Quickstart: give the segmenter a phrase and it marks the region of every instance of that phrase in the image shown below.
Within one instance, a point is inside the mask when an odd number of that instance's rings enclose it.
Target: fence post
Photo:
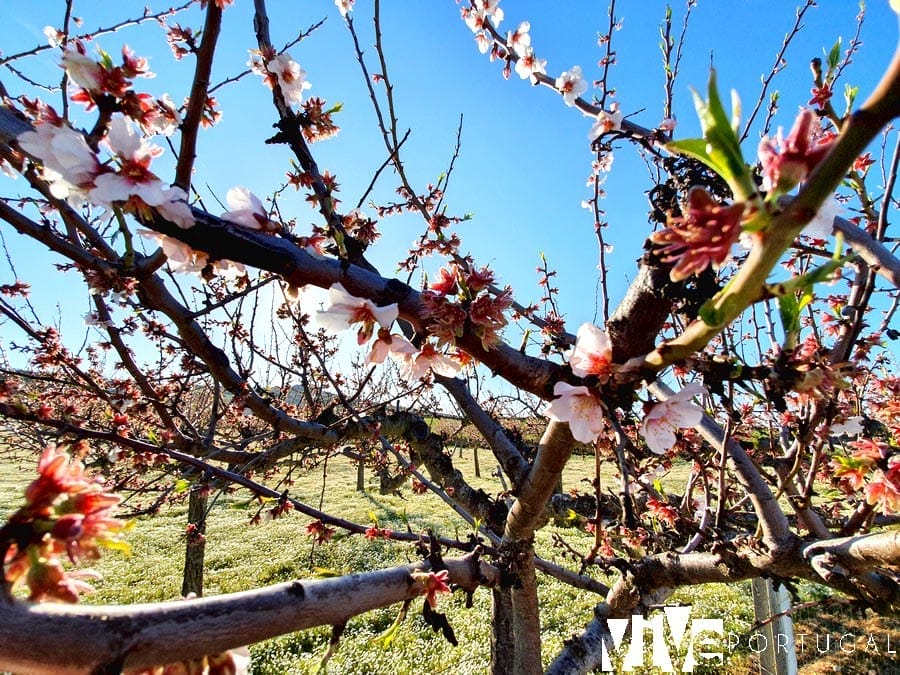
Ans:
[[[751,649],[758,655],[761,675],[796,675],[798,670],[792,620],[788,612],[791,605],[791,597],[783,585],[776,590],[770,579],[758,578],[751,581],[756,623],[767,622],[756,631],[755,642],[756,649]]]

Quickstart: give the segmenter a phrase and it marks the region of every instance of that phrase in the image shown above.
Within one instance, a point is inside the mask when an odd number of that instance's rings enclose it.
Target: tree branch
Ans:
[[[213,59],[218,40],[221,25],[222,11],[217,2],[210,2],[207,8],[203,34],[197,53],[197,61],[187,108],[181,128],[181,141],[174,183],[189,193],[196,151],[197,137],[208,95]]]
[[[56,604],[0,603],[0,669],[50,675],[86,674],[115,663],[119,668],[137,669],[193,659],[200,654],[214,654],[291,632],[323,625],[338,625],[359,614],[416,598],[423,593],[423,586],[411,574],[431,569],[427,562],[406,566],[327,579],[294,581],[261,589],[193,600],[126,606],[77,606]],[[468,591],[499,583],[499,570],[479,560],[477,551],[461,558],[443,560],[453,583]]]

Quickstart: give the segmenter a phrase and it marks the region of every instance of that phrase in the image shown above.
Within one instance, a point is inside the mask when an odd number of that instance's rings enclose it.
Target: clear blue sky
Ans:
[[[514,75],[504,82],[499,64],[480,54],[454,0],[383,1],[384,36],[402,131],[410,127],[413,133],[404,150],[410,177],[422,188],[444,170],[452,152],[459,115],[464,115],[462,150],[446,201],[452,214],[472,213],[475,218],[459,227],[464,252],[470,252],[478,264],[490,264],[501,282],[512,284],[523,305],[540,297],[535,270],[542,250],[556,269],[569,330],[594,317],[597,249],[592,216],[580,206],[590,193],[585,185],[592,157],[586,135],[592,123],[547,88],[534,88]],[[354,204],[385,155],[347,31],[332,0],[298,2],[270,1],[272,42],[280,46],[323,17],[326,25],[290,52],[305,69],[313,88],[306,93],[344,104],[339,137],[312,146],[320,167],[338,175],[346,208]],[[749,110],[794,18],[794,3],[783,0],[700,0],[689,28],[676,96],[677,138],[698,135],[689,86],[704,89],[710,60],[715,64],[722,90],[737,89]],[[230,187],[242,183],[262,197],[283,179],[290,158],[285,147],[263,146],[275,118],[269,94],[255,74],[250,76],[216,93],[224,113],[222,123],[201,135],[195,184],[214,213],[219,211],[208,190],[222,197]],[[654,127],[661,119],[663,94],[658,32],[666,3],[646,0],[616,3],[623,28],[613,35],[617,61],[609,78],[623,111],[640,124]],[[536,55],[546,59],[551,77],[578,63],[590,80],[599,75],[597,38],[608,22],[605,3],[576,1],[560,3],[505,1],[502,29],[514,29],[521,20],[529,20]],[[622,296],[647,233],[647,169],[632,149],[621,143],[602,207],[608,211],[612,305]],[[850,0],[820,0],[787,53],[788,69],[774,80],[782,101],[777,123],[789,128],[798,107],[809,100],[809,60],[826,52],[839,36],[847,44],[854,31],[858,4]],[[175,62],[157,25],[145,25],[102,37],[98,43],[115,56],[124,42],[149,59],[157,79],[136,81],[140,89],[182,100],[188,89],[192,61]],[[886,0],[870,1],[861,37],[864,44],[842,81],[857,85],[864,100],[893,53],[898,23]],[[60,25],[64,2],[0,0],[3,53],[8,55],[44,43],[43,26]],[[251,1],[238,0],[225,11],[223,34],[212,80],[216,82],[242,71],[254,42]],[[34,300],[44,307],[69,297],[64,276],[43,273],[47,258],[5,227],[2,231],[20,266],[19,275],[35,283]],[[389,276],[423,226],[414,218],[391,218],[381,222],[382,239],[370,257]],[[85,17],[85,28],[103,27],[122,17],[139,15],[146,3],[156,11],[172,2],[77,2],[75,14]],[[15,65],[36,80],[58,79],[57,52],[51,50]],[[317,219],[299,195],[288,194],[282,202],[283,214],[297,216],[300,234]],[[370,1],[358,0],[354,15],[369,57],[374,59]],[[5,69],[0,76],[11,94],[34,93]],[[397,181],[387,173],[379,182],[378,198],[389,200]],[[197,28],[203,23],[197,6],[175,20]],[[1,179],[4,195],[25,191],[24,184]],[[89,308],[81,293],[72,299],[77,318]],[[685,3],[674,2],[674,23],[680,29]],[[745,156],[753,158],[758,137],[753,133],[745,145]],[[2,267],[0,283],[12,281],[11,273]],[[60,96],[41,94],[56,106]]]

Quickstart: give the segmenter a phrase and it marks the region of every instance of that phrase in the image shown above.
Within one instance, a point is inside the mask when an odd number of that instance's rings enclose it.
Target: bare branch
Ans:
[[[0,669],[62,675],[98,672],[104,667],[136,669],[189,660],[200,654],[215,654],[290,632],[323,625],[337,625],[368,611],[414,599],[423,593],[423,586],[412,574],[430,570],[428,563],[326,579],[294,581],[256,590],[192,600],[145,605],[117,606],[75,606],[0,602]],[[499,583],[499,571],[478,559],[477,551],[459,559],[444,559],[450,582],[470,591]],[[50,642],[45,639],[50,634],[56,636]]]

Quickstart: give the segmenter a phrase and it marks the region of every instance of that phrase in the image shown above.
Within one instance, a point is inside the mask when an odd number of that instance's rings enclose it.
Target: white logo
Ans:
[[[669,646],[666,641],[666,625],[675,650],[680,650],[684,644],[687,651],[679,672],[692,673],[699,659],[709,660],[714,659],[721,665],[724,659],[722,652],[698,651],[719,644],[724,636],[724,624],[722,619],[690,619],[691,606],[666,606],[662,614],[657,613],[650,620],[640,615],[634,615],[629,619],[608,619],[607,623],[613,642],[614,654],[619,654],[623,644],[625,633],[630,622],[631,626],[630,645],[621,665],[621,672],[627,672],[644,664],[644,632],[649,628],[652,638],[652,666],[659,668],[662,673],[676,673]],[[602,647],[601,668],[603,672],[611,672],[613,667],[605,641]]]

